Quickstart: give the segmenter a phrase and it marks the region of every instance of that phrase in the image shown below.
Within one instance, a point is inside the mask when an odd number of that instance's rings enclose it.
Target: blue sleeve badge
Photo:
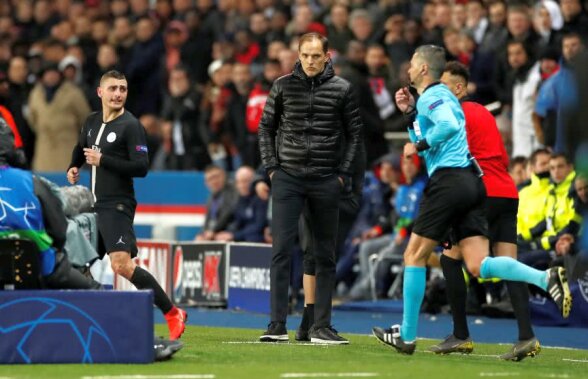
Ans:
[[[430,105],[429,105],[428,109],[432,111],[434,109],[440,105],[444,103],[443,99],[440,99],[434,102]]]
[[[147,153],[148,151],[148,149],[146,145],[136,145],[136,151],[139,152],[143,152]]]

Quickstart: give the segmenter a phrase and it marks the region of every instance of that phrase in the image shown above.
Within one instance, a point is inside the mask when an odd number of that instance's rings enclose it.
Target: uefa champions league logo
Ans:
[[[588,272],[586,272],[583,277],[584,278],[578,278],[577,281],[579,286],[580,292],[585,301],[588,302]]]
[[[104,330],[88,313],[68,302],[44,297],[32,297],[9,301],[0,305],[0,351],[7,353],[6,347],[14,346],[14,357],[25,363],[35,363],[35,357],[42,351],[46,354],[49,350],[57,362],[64,361],[65,357],[79,357],[79,363],[94,363],[93,354],[100,352],[101,357],[111,354],[111,362],[116,361],[116,353],[111,340]],[[0,357],[2,362],[9,357]]]

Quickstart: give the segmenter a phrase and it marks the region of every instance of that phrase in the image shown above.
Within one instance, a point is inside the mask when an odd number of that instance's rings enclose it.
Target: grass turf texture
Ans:
[[[303,345],[295,342],[293,332],[290,333],[290,343],[255,343],[262,330],[217,328],[189,326],[182,339],[186,346],[168,362],[143,365],[0,365],[0,378],[87,378],[105,376],[113,377],[120,376],[154,378],[195,378],[199,375],[214,375],[207,378],[248,379],[311,377],[334,378],[354,378],[358,377],[377,378],[469,378],[492,377],[539,378],[586,378],[588,370],[588,350],[576,350],[544,348],[538,357],[526,359],[519,363],[501,361],[496,356],[507,351],[510,345],[475,344],[474,354],[468,356],[458,355],[437,356],[424,350],[435,342],[431,340],[419,340],[416,353],[412,356],[400,355],[390,348],[379,343],[372,336],[341,334],[350,339],[350,346],[329,346]],[[156,325],[156,332],[165,336],[166,329],[164,325]],[[585,362],[564,361],[564,359],[580,360]],[[292,375],[305,373],[309,376]]]

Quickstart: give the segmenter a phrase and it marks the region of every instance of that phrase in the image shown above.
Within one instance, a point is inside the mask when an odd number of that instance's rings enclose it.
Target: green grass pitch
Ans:
[[[296,343],[291,332],[291,343],[269,344],[255,343],[262,330],[217,328],[189,326],[182,339],[186,345],[171,361],[146,365],[0,365],[0,379],[13,378],[33,378],[136,379],[153,379],[158,378],[191,379],[342,378],[393,378],[428,379],[439,378],[456,379],[496,377],[501,378],[546,378],[579,379],[588,378],[588,350],[544,348],[539,356],[516,363],[498,360],[497,355],[505,352],[509,347],[505,345],[476,344],[472,356],[459,355],[437,356],[424,350],[434,342],[430,340],[419,340],[416,354],[412,356],[399,355],[390,348],[378,343],[372,336],[341,334],[349,338],[350,346],[322,346]],[[155,331],[163,335],[166,330],[164,325],[157,325]]]

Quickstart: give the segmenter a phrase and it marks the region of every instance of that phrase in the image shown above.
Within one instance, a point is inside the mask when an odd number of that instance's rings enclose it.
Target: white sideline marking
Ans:
[[[279,376],[282,378],[307,378],[328,377],[374,377],[378,375],[377,373],[286,373]]]
[[[564,361],[575,362],[584,363],[588,363],[588,360],[584,360],[570,359],[565,358],[561,359]]]
[[[479,376],[484,377],[499,377],[516,376],[520,375],[520,373],[514,372],[481,372],[479,375]]]
[[[283,346],[281,345],[288,346],[318,346],[322,347],[327,346],[337,346],[335,345],[324,344],[316,343],[309,343],[311,342],[303,343],[298,342],[294,343],[291,343],[287,341],[266,342],[258,341],[222,341],[223,344],[260,344],[268,346]]]
[[[210,374],[182,374],[178,375],[135,375],[101,376],[86,376],[80,378],[82,379],[164,379],[168,378],[173,379],[214,379],[216,375]]]

